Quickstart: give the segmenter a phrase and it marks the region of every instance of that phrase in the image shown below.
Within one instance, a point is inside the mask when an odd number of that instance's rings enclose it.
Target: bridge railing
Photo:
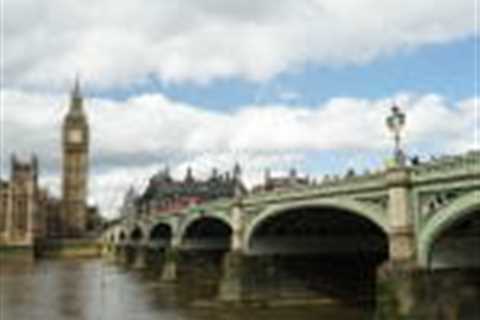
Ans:
[[[445,156],[433,159],[426,163],[415,166],[412,166],[412,172],[414,181],[420,182],[426,180],[441,178],[456,177],[470,175],[480,175],[480,151],[473,151],[464,155],[456,156]]]
[[[384,188],[385,182],[385,178],[384,171],[377,171],[372,173],[368,172],[361,175],[351,175],[342,177],[336,176],[324,180],[320,183],[314,185],[302,186],[280,191],[270,191],[260,192],[248,196],[245,200],[245,204],[254,204],[260,202],[282,201],[284,199],[301,199],[310,197],[316,195],[321,195],[338,194],[354,192],[362,190],[371,190]]]

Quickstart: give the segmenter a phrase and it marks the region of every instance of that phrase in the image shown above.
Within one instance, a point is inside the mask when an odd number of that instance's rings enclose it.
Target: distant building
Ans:
[[[11,176],[9,181],[0,181],[0,245],[29,246],[33,245],[34,237],[37,207],[38,183],[38,165],[37,158],[33,155],[30,162],[25,162],[19,161],[14,154],[11,159]]]
[[[272,177],[270,169],[265,170],[264,180],[263,184],[254,187],[252,190],[253,193],[257,192],[276,191],[281,191],[294,189],[299,187],[306,186],[310,185],[311,183],[308,177],[299,177],[295,168],[291,168],[288,176],[278,177]]]
[[[34,245],[35,241],[48,238],[61,238],[65,237],[65,230],[67,223],[64,217],[62,200],[49,193],[47,189],[40,187],[38,183],[38,162],[36,157],[33,155],[30,161],[21,161],[14,154],[11,159],[11,176],[8,181],[0,180],[0,247],[5,246],[13,246],[30,247]],[[103,223],[103,220],[95,207],[87,207],[87,224],[84,232],[96,231]]]
[[[86,200],[88,195],[87,185],[88,181],[89,128],[86,116],[83,110],[83,100],[77,80],[71,95],[71,102],[63,124],[62,136],[63,163],[62,198],[59,199],[49,194],[48,190],[39,187],[38,180],[38,159],[33,155],[30,161],[21,161],[13,154],[11,161],[11,178],[7,181],[0,180],[0,246],[34,246],[35,240],[49,238],[82,237],[96,230],[103,225],[103,221],[96,207],[89,207]]]
[[[139,196],[138,195],[134,187],[132,185],[125,194],[122,204],[120,208],[120,214],[119,218],[121,218],[132,215],[136,212],[136,202]]]
[[[40,189],[38,199],[38,207],[39,209],[37,213],[38,219],[37,218],[38,223],[35,227],[36,231],[36,236],[41,239],[48,238],[58,238],[63,237],[64,232],[63,227],[64,226],[62,212],[62,203],[60,199],[53,196],[45,189]]]
[[[199,180],[195,178],[191,169],[187,169],[185,177],[182,181],[176,181],[171,176],[168,167],[151,177],[145,190],[142,194],[138,195],[131,189],[126,193],[121,211],[122,216],[131,214],[133,212],[140,215],[154,215],[177,211],[187,207],[197,205],[207,201],[223,198],[232,198],[237,195],[246,193],[246,189],[241,180],[241,167],[236,163],[232,173],[226,172],[223,174],[219,174],[217,169],[213,169],[209,178],[205,180]]]

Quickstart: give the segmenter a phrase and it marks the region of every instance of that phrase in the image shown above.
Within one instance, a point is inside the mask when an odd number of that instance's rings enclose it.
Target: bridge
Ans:
[[[394,270],[429,270],[471,268],[480,268],[480,254],[474,252],[480,247],[480,152],[474,151],[462,155],[446,156],[415,165],[396,165],[376,172],[325,179],[319,184],[289,191],[260,193],[208,203],[171,214],[150,218],[128,217],[105,231],[102,237],[106,256],[136,268],[153,267],[159,270],[164,281],[175,281],[184,270],[198,268],[205,270],[208,256],[217,264],[215,273],[218,279],[217,295],[222,301],[240,301],[254,296],[268,286],[261,286],[262,282],[278,283],[280,277],[287,275],[294,281],[307,283],[310,291],[320,288],[333,288],[335,284],[342,283],[348,292],[372,287],[363,283],[368,275],[375,280],[379,274],[395,274]],[[341,296],[343,292],[332,289],[328,294]]]

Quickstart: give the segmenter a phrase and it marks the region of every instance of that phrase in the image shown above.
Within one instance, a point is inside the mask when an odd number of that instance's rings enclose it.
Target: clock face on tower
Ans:
[[[73,129],[75,130],[71,130],[68,132],[67,141],[70,143],[81,143],[82,141],[82,131],[77,129]]]

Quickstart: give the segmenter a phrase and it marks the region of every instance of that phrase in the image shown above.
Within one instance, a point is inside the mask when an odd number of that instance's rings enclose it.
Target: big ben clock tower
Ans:
[[[80,237],[85,234],[87,223],[87,199],[88,191],[87,186],[88,182],[89,152],[89,129],[86,116],[83,109],[83,100],[78,79],[77,79],[73,90],[71,96],[70,106],[63,123],[62,137],[63,147],[63,179],[62,183],[63,199],[63,232],[65,237]]]

